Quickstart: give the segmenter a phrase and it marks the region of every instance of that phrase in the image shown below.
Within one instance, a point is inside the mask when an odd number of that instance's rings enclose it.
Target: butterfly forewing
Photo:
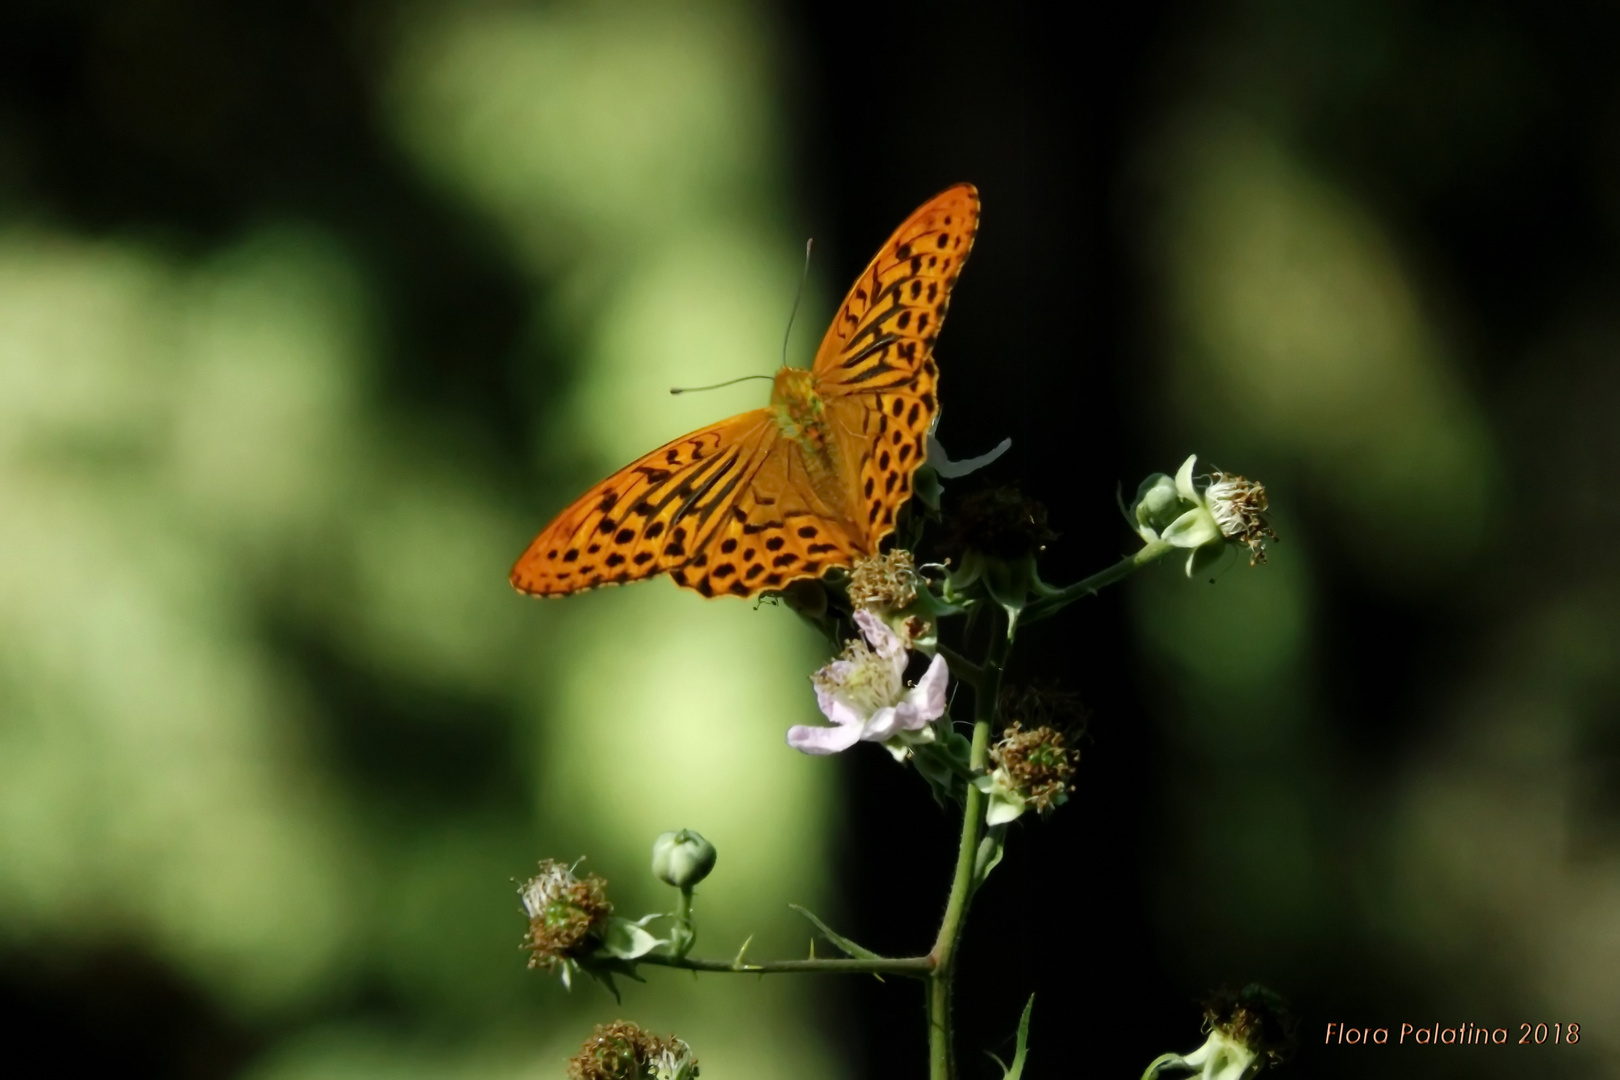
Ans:
[[[535,539],[511,571],[510,581],[518,591],[541,596],[564,595],[598,586],[638,580],[685,565],[727,515],[737,493],[746,489],[767,453],[777,429],[768,409],[748,412],[670,442],[613,474],[580,497]]]
[[[937,374],[930,357],[949,304],[950,293],[972,247],[979,215],[979,198],[973,185],[961,184],[944,191],[920,207],[895,231],[854,284],[821,342],[813,366],[822,393],[855,393],[907,384],[920,371],[931,381]]]
[[[831,432],[851,473],[853,510],[864,533],[860,544],[873,551],[892,530],[899,507],[910,496],[912,476],[926,453],[926,435],[938,410],[937,367],[932,354],[958,276],[972,248],[979,217],[977,189],[965,183],[946,190],[919,208],[897,229],[853,286],[822,342],[814,364],[818,392],[826,398]]]

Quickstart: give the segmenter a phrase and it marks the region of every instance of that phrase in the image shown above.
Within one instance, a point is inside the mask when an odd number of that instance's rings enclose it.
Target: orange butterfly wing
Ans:
[[[857,280],[824,337],[813,365],[816,391],[826,399],[829,427],[850,476],[851,514],[859,523],[858,547],[870,555],[892,530],[898,509],[910,495],[913,474],[926,455],[926,436],[938,411],[937,366],[932,355],[957,278],[971,250],[978,226],[980,201],[975,186],[960,183],[921,205],[893,234]]]
[[[854,555],[871,553],[861,545],[862,530],[850,519],[843,498],[830,498],[812,477],[811,468],[797,443],[780,435],[773,440],[744,490],[704,537],[703,546],[686,565],[671,572],[672,579],[709,597],[723,592],[747,598],[763,590],[777,590],[796,580],[819,577],[831,566],[850,566]]]
[[[758,469],[778,432],[769,409],[747,412],[674,440],[632,463],[591,488],[542,531],[511,569],[510,581],[517,590],[533,595],[560,596],[602,585],[628,583],[684,566],[703,546],[721,511]]]
[[[532,595],[557,596],[668,572],[677,583],[708,596],[726,593],[745,597],[850,564],[855,556],[875,554],[910,491],[911,476],[926,454],[926,434],[937,411],[937,370],[931,354],[957,275],[971,247],[978,220],[978,192],[965,183],[943,192],[914,212],[890,238],[854,285],[822,342],[812,368],[812,387],[825,404],[824,434],[841,475],[828,476],[780,429],[772,407],[751,411],[674,440],[615,473],[576,500],[533,541],[510,573],[514,588]]]

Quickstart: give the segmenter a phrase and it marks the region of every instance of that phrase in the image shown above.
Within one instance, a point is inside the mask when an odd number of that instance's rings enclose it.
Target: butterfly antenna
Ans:
[[[672,395],[678,395],[683,393],[703,391],[721,388],[752,379],[772,379],[773,376],[758,374],[743,376],[712,385],[696,387],[673,387],[668,391]]]
[[[808,274],[813,246],[813,238],[806,241],[804,266],[789,317],[782,347],[782,366],[787,367],[787,351],[793,323],[803,295]],[[669,392],[673,395],[721,388],[751,379],[773,379],[773,376],[760,374],[744,376],[709,386],[695,387],[672,387]]]
[[[782,349],[782,366],[787,367],[787,351],[793,323],[802,298],[807,280],[813,246],[813,238],[809,238],[806,243],[805,250],[805,258],[800,280],[787,324]]]

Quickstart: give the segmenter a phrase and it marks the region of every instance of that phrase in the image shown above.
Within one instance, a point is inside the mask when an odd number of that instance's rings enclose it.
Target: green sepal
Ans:
[[[1190,578],[1201,576],[1218,563],[1227,553],[1227,548],[1222,545],[1207,545],[1194,549],[1189,555],[1185,568],[1186,576]]]
[[[1204,507],[1198,506],[1181,514],[1162,531],[1162,539],[1176,547],[1195,548],[1220,542],[1222,536],[1212,514]]]
[[[678,960],[687,956],[695,945],[697,934],[689,921],[684,921],[677,918],[670,930],[668,939],[664,943],[664,947],[657,950],[658,954]]]
[[[1184,1060],[1180,1055],[1172,1053],[1166,1053],[1155,1059],[1150,1064],[1141,1076],[1140,1080],[1155,1080],[1159,1075],[1161,1069],[1168,1065],[1179,1064]]]
[[[633,960],[650,953],[659,947],[670,944],[667,940],[657,938],[644,928],[647,923],[663,915],[655,913],[633,921],[610,915],[604,922],[604,927],[598,936],[599,945],[591,953],[621,960]]]
[[[915,615],[935,623],[944,617],[962,614],[970,610],[973,601],[965,599],[959,602],[953,602],[935,593],[925,586],[916,590],[916,598],[899,614],[906,615]]]
[[[570,960],[576,969],[582,971],[603,985],[614,997],[616,1002],[622,1001],[621,994],[614,981],[614,975],[621,975],[638,982],[646,982],[638,975],[634,961],[598,954],[592,954]]]
[[[995,773],[979,776],[973,782],[976,788],[987,797],[986,810],[986,824],[993,827],[1006,825],[1023,815],[1027,807],[1027,801],[1015,792],[1002,787]]]
[[[1046,590],[1039,577],[1034,556],[1029,555],[1012,562],[986,557],[983,575],[983,582],[992,600],[1004,609],[1008,616],[1007,634],[1010,640],[1015,634],[1017,621],[1032,594],[1038,595]]]
[[[1004,856],[1005,825],[998,825],[987,829],[976,850],[972,882],[972,888],[975,892],[982,885]]]

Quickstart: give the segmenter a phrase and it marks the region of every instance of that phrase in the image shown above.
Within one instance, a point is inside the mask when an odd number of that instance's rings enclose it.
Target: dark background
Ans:
[[[1620,76],[1613,61],[1619,20],[1607,5],[1283,2],[1115,6],[790,4],[768,10],[795,218],[813,223],[827,280],[845,280],[910,207],[953,181],[972,180],[984,195],[984,226],[942,342],[946,444],[972,455],[1010,433],[1014,449],[991,473],[1046,502],[1057,534],[1042,574],[1061,583],[1113,562],[1131,541],[1113,517],[1115,492],[1201,448],[1271,486],[1285,540],[1274,556],[1310,583],[1309,631],[1293,692],[1204,682],[1145,628],[1167,588],[1211,590],[1160,566],[1153,591],[1118,589],[1020,637],[1012,678],[1054,678],[1082,695],[1092,715],[1076,797],[1049,824],[1021,823],[968,925],[958,1000],[963,1075],[995,1075],[978,1048],[1006,1056],[1023,998],[1036,993],[1030,1075],[1136,1075],[1158,1053],[1198,1045],[1200,997],[1219,985],[1260,980],[1293,1001],[1300,1018],[1299,1076],[1601,1076],[1616,1068],[1612,981],[1583,983],[1555,958],[1613,921],[1617,715],[1613,479],[1615,237],[1620,215]],[[145,235],[182,259],[206,253],[266,214],[315,221],[358,254],[383,302],[391,344],[375,390],[387,407],[455,429],[457,450],[509,493],[529,484],[535,386],[566,387],[569,357],[531,336],[525,284],[493,222],[461,208],[407,163],[377,114],[389,5],[157,1],[24,3],[0,12],[0,193],[8,220],[42,221],[87,237]],[[1188,360],[1162,234],[1185,176],[1163,147],[1213,113],[1242,114],[1382,232],[1450,353],[1448,372],[1491,443],[1473,539],[1390,570],[1389,552],[1424,546],[1422,496],[1392,485],[1370,521],[1363,502],[1340,502],[1333,477],[1285,439],[1246,434],[1242,411],[1215,407],[1220,378]],[[0,975],[1,1023],[13,1057],[143,1076],[230,1077],[316,1013],[241,1021],[142,949],[93,937],[12,945]],[[1498,737],[1472,720],[1494,708],[1564,717],[1555,765],[1514,773],[1515,750],[1470,772],[1511,821],[1525,784],[1557,804],[1558,834],[1457,834],[1500,874],[1433,886],[1462,940],[1438,947],[1398,894],[1368,886],[1400,859],[1404,795]],[[850,936],[885,953],[926,949],[916,934],[945,892],[955,829],[875,751],[838,761],[846,809],[835,874]],[[450,745],[398,734],[375,719],[434,705],[378,705],[410,692],[370,683],[272,605],[268,622],[344,720],[333,745],[357,784],[435,786],[446,804],[512,804],[500,717]],[[921,996],[909,985],[859,980],[832,988],[822,1023],[841,1032],[854,1076],[921,1075]],[[1562,1019],[1591,1026],[1580,1048],[1324,1049],[1324,1024],[1475,1023],[1497,1027]],[[1270,750],[1188,736],[1204,703],[1223,694],[1306,718]],[[1281,804],[1302,819],[1309,859],[1276,871],[1268,826]],[[364,981],[340,1007],[407,1026],[434,1022]],[[1526,887],[1551,864],[1584,881],[1584,902]],[[1526,636],[1565,598],[1583,613],[1547,637]],[[1277,876],[1309,879],[1305,901],[1274,907]],[[1249,797],[1277,776],[1292,784],[1273,802]],[[1213,592],[1244,589],[1242,565],[1225,570]],[[1236,616],[1217,640],[1251,632]],[[1517,860],[1544,845],[1551,863]]]

